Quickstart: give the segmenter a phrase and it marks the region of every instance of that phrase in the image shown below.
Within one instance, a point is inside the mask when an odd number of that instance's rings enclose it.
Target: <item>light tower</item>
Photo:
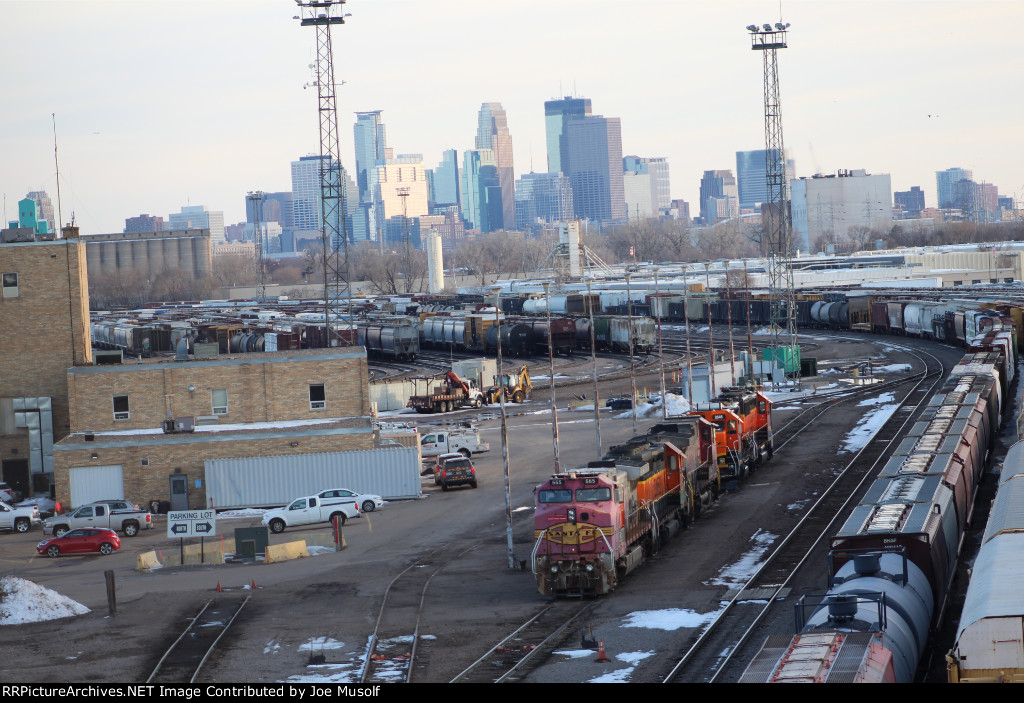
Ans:
[[[256,269],[258,290],[257,300],[262,303],[265,296],[265,269],[262,226],[260,215],[261,203],[263,195],[262,191],[250,191],[246,196],[251,208],[254,228],[254,264]]]
[[[779,86],[777,50],[787,48],[787,33],[790,23],[748,25],[753,50],[762,52],[764,64],[764,103],[767,193],[765,230],[767,263],[769,275],[772,346],[775,350],[778,360],[784,362],[782,347],[789,346],[794,360],[798,360],[795,315],[796,310],[791,256],[792,254],[788,212],[788,193]]]
[[[316,27],[317,60],[315,65],[318,96],[320,150],[321,221],[321,234],[324,257],[324,308],[327,342],[329,346],[341,345],[341,336],[332,334],[333,322],[341,319],[342,279],[348,300],[348,311],[351,312],[351,291],[349,277],[346,273],[348,265],[348,237],[346,229],[344,181],[341,171],[339,136],[336,106],[336,84],[334,79],[333,58],[330,29],[334,25],[343,24],[346,16],[341,10],[345,0],[322,0],[310,1],[296,0],[300,13],[300,25]]]

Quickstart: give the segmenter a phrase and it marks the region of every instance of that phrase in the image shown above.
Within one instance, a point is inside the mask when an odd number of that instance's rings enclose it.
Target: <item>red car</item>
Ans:
[[[52,557],[56,557],[65,554],[73,554],[97,552],[104,555],[109,555],[120,548],[120,539],[116,532],[103,528],[82,528],[69,531],[61,536],[42,541],[37,546],[37,552]]]

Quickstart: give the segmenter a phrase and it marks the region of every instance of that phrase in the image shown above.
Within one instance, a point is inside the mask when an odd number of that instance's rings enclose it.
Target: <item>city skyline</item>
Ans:
[[[289,163],[318,149],[315,89],[306,89],[315,47],[313,31],[298,27],[295,4],[283,0],[142,2],[33,0],[0,3],[4,25],[20,28],[0,45],[0,60],[16,68],[0,76],[5,104],[0,129],[0,178],[5,224],[28,191],[46,190],[57,207],[52,113],[56,114],[63,222],[75,216],[84,233],[120,232],[126,219],[146,213],[164,217],[192,204],[223,212],[225,224],[245,221],[244,192],[289,190]],[[452,0],[426,4],[396,0],[349,0],[347,24],[333,31],[340,131],[349,136],[358,111],[380,110],[396,152],[422,154],[427,165],[439,162],[445,149],[471,150],[481,103],[501,102],[515,146],[515,175],[547,172],[544,102],[569,95],[591,99],[594,113],[621,119],[623,154],[667,158],[672,174],[671,196],[698,208],[702,172],[735,168],[735,152],[764,149],[761,55],[751,51],[745,25],[779,20],[780,3],[738,2],[721,7],[692,2],[640,0],[609,22],[617,6],[598,2],[518,3],[515,14],[491,5]],[[1024,16],[1021,3],[993,0],[971,3],[860,0],[834,3],[783,2],[781,19],[791,23],[788,48],[780,53],[780,88],[787,156],[796,160],[799,177],[851,168],[891,175],[893,191],[922,187],[929,207],[937,206],[935,172],[955,167],[972,170],[977,182],[995,184],[1001,195],[1024,197],[1024,146],[1014,130],[1022,98],[1013,87],[1024,61],[1011,28]],[[423,43],[422,30],[443,16],[446,34],[464,41]],[[380,43],[426,47],[414,63],[402,52],[379,52]],[[567,29],[584,38],[570,53],[546,51],[564,39]],[[356,171],[351,136],[341,139],[342,165]],[[487,36],[486,48],[468,57],[461,48],[476,35]],[[30,29],[46,26],[46,42]]]

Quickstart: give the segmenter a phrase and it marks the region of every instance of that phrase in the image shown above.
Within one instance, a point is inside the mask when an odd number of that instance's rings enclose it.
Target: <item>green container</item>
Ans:
[[[795,373],[800,369],[801,363],[800,348],[797,344],[796,346],[786,346],[771,348],[765,348],[762,352],[762,359],[766,361],[775,361],[783,369],[784,373],[789,374]]]

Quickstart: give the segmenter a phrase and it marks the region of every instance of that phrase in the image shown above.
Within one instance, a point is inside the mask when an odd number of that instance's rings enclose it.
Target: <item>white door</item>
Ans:
[[[114,499],[124,499],[123,472],[122,466],[117,465],[109,466],[81,467],[71,468],[69,472],[70,494],[70,507],[77,506],[101,500]]]

